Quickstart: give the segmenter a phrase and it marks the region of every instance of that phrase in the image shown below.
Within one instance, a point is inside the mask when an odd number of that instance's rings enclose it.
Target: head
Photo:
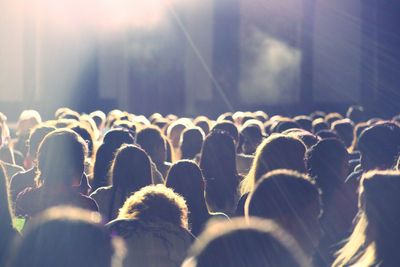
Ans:
[[[249,173],[243,181],[241,189],[243,193],[250,192],[253,188],[255,184],[261,176],[270,171],[278,169],[288,169],[297,171],[304,174],[306,171],[304,159],[306,148],[302,141],[296,137],[281,135],[283,134],[273,134],[263,141],[258,147]]]
[[[171,143],[174,148],[178,148],[181,137],[182,132],[186,129],[186,125],[179,121],[175,121],[168,126],[167,135],[168,139],[172,142]]]
[[[203,144],[200,162],[200,167],[203,173],[206,183],[205,188],[206,196],[208,204],[220,210],[224,210],[227,207],[234,205],[234,199],[239,181],[236,168],[236,155],[234,142],[231,136],[224,132],[213,130],[206,138]]]
[[[309,149],[306,154],[306,165],[309,172],[310,176],[314,178],[317,184],[321,189],[324,196],[330,196],[332,192],[342,187],[349,172],[349,155],[344,144],[337,139],[325,139],[320,141]]]
[[[339,254],[333,266],[343,266],[353,262],[358,266],[371,266],[379,262],[384,266],[395,266],[398,262],[398,242],[400,235],[400,213],[398,208],[398,204],[400,200],[400,171],[371,171],[364,174],[361,180],[359,194],[359,212],[356,224],[352,233],[347,242],[337,254]]]
[[[82,139],[86,142],[88,150],[88,157],[92,159],[92,155],[94,148],[95,139],[93,130],[89,127],[86,124],[77,122],[77,123],[71,125],[67,128],[73,129],[72,130],[82,137]]]
[[[353,142],[353,135],[354,123],[348,119],[341,119],[343,120],[338,120],[332,123],[331,128],[334,132],[335,131],[346,146],[346,148],[350,148]]]
[[[218,223],[210,226],[196,241],[191,250],[189,259],[184,263],[183,267],[207,267],[211,266],[218,267],[270,267],[274,266],[287,267],[309,266],[308,261],[302,252],[295,240],[276,224],[271,221],[252,218],[251,220],[235,219],[229,222]]]
[[[263,136],[261,129],[255,125],[249,125],[241,129],[240,133],[241,145],[241,151],[245,154],[251,155],[254,154],[259,144],[262,142]]]
[[[384,122],[386,123],[377,124],[366,129],[361,134],[358,143],[358,148],[361,154],[361,162],[362,168],[366,171],[376,169],[392,169],[396,164],[400,149],[400,128],[397,124],[390,122]]]
[[[101,219],[99,214],[68,207],[57,207],[46,211],[32,221],[24,232],[23,238],[16,240],[10,266],[13,267],[29,267],[56,266],[62,267],[79,266],[113,267],[115,263],[122,261],[122,254],[123,248],[120,240],[119,245],[114,241],[101,223]]]
[[[93,182],[92,187],[94,190],[100,187],[109,185],[111,181],[109,179],[109,171],[116,152],[123,144],[133,144],[134,140],[132,136],[129,131],[121,129],[114,129],[107,132],[103,139],[103,144],[97,149],[95,157],[95,161],[93,169]]]
[[[192,213],[201,212],[197,209],[203,208],[205,204],[204,193],[204,179],[201,171],[197,164],[194,161],[182,160],[173,164],[169,170],[165,183],[168,188],[171,188],[177,193],[184,197],[188,206],[189,210]]]
[[[273,220],[280,225],[297,240],[306,254],[310,256],[314,251],[318,244],[321,232],[319,222],[319,218],[321,211],[321,207],[319,191],[317,187],[307,175],[289,170],[275,170],[264,175],[258,182],[246,201],[245,210],[246,217],[254,216]]]
[[[71,186],[80,184],[84,169],[85,158],[87,153],[86,143],[84,141],[78,134],[71,130],[67,129],[60,129],[50,132],[44,139],[39,146],[38,153],[38,170],[37,183],[40,185],[52,187],[53,186]]]
[[[212,130],[216,130],[223,131],[227,133],[232,137],[235,144],[237,144],[239,139],[239,133],[237,128],[233,122],[225,120],[223,120],[216,123],[212,129]]]
[[[167,223],[187,229],[188,227],[188,210],[184,198],[177,194],[173,190],[162,185],[152,185],[143,188],[136,192],[126,200],[119,212],[118,219],[131,219],[140,221],[144,223]]]
[[[130,192],[134,192],[145,186],[152,184],[151,167],[150,160],[145,151],[142,149],[134,145],[122,145],[117,151],[114,159],[111,166],[110,172],[112,180],[113,186],[121,188]]]
[[[183,131],[181,138],[180,147],[182,154],[181,158],[184,159],[194,159],[201,151],[202,146],[204,138],[205,138],[204,133],[202,129],[198,127],[194,127],[192,128],[188,128]]]
[[[56,128],[51,126],[43,125],[38,125],[31,130],[28,141],[28,151],[27,158],[29,166],[25,166],[29,168],[32,164],[37,158],[37,154],[38,148],[41,142],[42,142],[46,135],[55,130],[56,130]]]
[[[30,130],[34,127],[42,122],[42,120],[40,114],[35,110],[24,110],[20,115],[19,119],[18,120],[17,131],[17,135],[22,136],[29,135]]]
[[[154,126],[150,126],[145,128],[138,132],[136,139],[136,143],[141,146],[155,163],[161,163],[165,162],[166,158],[166,143],[164,138],[161,132],[158,127]]]
[[[205,135],[207,135],[209,133],[210,129],[210,121],[207,117],[203,116],[199,116],[193,121],[194,125],[202,129]]]

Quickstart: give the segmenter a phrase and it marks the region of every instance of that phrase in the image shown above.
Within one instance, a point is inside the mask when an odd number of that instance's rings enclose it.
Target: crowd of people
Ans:
[[[100,110],[84,115],[68,108],[59,108],[51,120],[43,120],[37,110],[22,111],[17,123],[11,127],[3,113],[0,117],[0,266],[13,267],[95,267],[266,267],[273,266],[290,267],[361,266],[392,267],[400,265],[400,254],[397,250],[400,233],[400,141],[400,115],[393,118],[368,117],[361,106],[351,106],[346,114],[318,112],[290,117],[277,115],[271,116],[263,111],[249,112],[227,112],[214,119],[203,116],[188,118],[156,113],[147,117],[113,109],[107,115]]]

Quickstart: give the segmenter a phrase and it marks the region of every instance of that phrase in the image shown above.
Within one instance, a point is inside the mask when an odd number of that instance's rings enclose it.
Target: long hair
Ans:
[[[84,171],[84,163],[87,152],[87,148],[85,143],[79,135],[73,131],[68,129],[59,129],[48,134],[41,143],[38,150],[38,165],[36,181],[38,186],[46,185],[47,186],[56,186],[60,185],[67,186],[72,186],[73,178],[80,178]]]
[[[387,170],[385,171],[372,171],[363,175],[359,193],[359,212],[356,225],[352,233],[345,244],[337,253],[337,257],[332,266],[336,267],[352,265],[359,266],[370,266],[381,262],[382,266],[393,266],[397,265],[399,261],[398,248],[398,241],[400,237],[400,211],[398,207],[400,200],[400,172]]]
[[[106,186],[110,184],[109,177],[109,171],[116,152],[122,144],[133,144],[134,140],[130,132],[126,130],[118,129],[114,129],[109,131],[108,131],[104,137],[103,144],[99,148],[96,153],[95,160],[93,167],[93,181],[92,185],[93,191],[100,187]]]
[[[152,184],[151,164],[149,157],[144,150],[134,145],[123,145],[117,150],[115,158],[112,163],[110,171],[110,174],[112,182],[112,202],[110,206],[109,216],[111,218],[114,207],[121,207],[128,195],[137,191],[146,186]],[[115,199],[120,199],[122,203],[115,203]],[[117,191],[121,194],[117,197]]]
[[[304,158],[306,148],[303,142],[299,139],[291,136],[287,136],[280,134],[273,134],[266,139],[258,146],[253,163],[248,174],[242,182],[241,187],[241,193],[244,194],[249,192],[253,189],[255,184],[261,177],[261,176],[270,171],[278,169],[287,169],[297,171],[301,173],[306,173]]]
[[[203,173],[206,182],[205,187],[206,197],[209,208],[213,211],[226,211],[232,208],[235,204],[235,198],[237,194],[237,189],[239,182],[239,178],[236,167],[236,155],[234,141],[230,135],[224,132],[213,130],[206,138],[203,144],[200,162],[200,167]]]
[[[195,162],[187,160],[181,160],[172,165],[168,173],[165,183],[166,186],[173,189],[177,193],[185,198],[189,211],[189,222],[193,234],[197,235],[200,231],[209,216],[204,196],[204,179],[201,170]]]

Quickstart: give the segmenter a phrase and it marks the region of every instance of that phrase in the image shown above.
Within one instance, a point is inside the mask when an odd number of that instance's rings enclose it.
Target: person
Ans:
[[[37,169],[37,154],[38,148],[45,136],[56,129],[55,127],[45,125],[41,124],[43,125],[38,125],[31,130],[28,141],[28,150],[27,154],[25,158],[25,166],[27,170],[20,172],[16,174],[11,178],[10,187],[11,198],[14,204],[19,193],[28,187],[36,187],[35,180]]]
[[[180,148],[182,155],[181,154],[181,159],[193,160],[200,154],[203,142],[205,137],[202,129],[198,127],[191,127],[193,128],[188,128],[184,130],[181,136],[180,144]]]
[[[97,211],[98,207],[96,203],[93,199],[79,193],[76,188],[80,185],[83,175],[86,152],[86,144],[78,134],[71,130],[67,129],[58,129],[48,134],[41,143],[38,150],[38,159],[36,183],[36,188],[27,188],[18,195],[16,202],[16,210],[18,215],[30,218],[50,207],[62,205],[71,205],[90,210]]]
[[[310,259],[312,259],[317,248],[321,233],[319,219],[321,212],[320,192],[309,176],[292,170],[287,170],[282,169],[272,171],[262,176],[249,196],[246,201],[245,208],[245,215],[247,218],[253,216],[272,220],[277,223],[297,241],[305,254]]]
[[[170,167],[172,164],[166,161],[166,142],[160,130],[155,126],[147,126],[138,132],[136,138],[136,142],[140,147],[144,149],[149,156],[151,160],[155,165],[154,168],[153,173],[160,172],[163,178],[165,178]]]
[[[353,142],[353,137],[354,123],[348,119],[341,119],[343,120],[338,120],[332,123],[331,126],[331,130],[332,130],[337,133],[341,140],[343,141],[346,146],[346,148],[350,150],[351,146]]]
[[[124,251],[123,242],[117,240],[111,237],[102,224],[99,214],[71,207],[55,207],[44,212],[37,217],[28,225],[24,232],[23,238],[14,244],[14,250],[11,255],[11,259],[7,267],[43,267],[47,266],[68,267],[119,267],[124,257]]]
[[[320,141],[306,152],[306,163],[309,174],[315,181],[317,185],[322,191],[321,197],[324,210],[320,220],[323,236],[319,245],[318,254],[316,258],[319,262],[318,266],[330,266],[334,259],[334,253],[336,252],[338,243],[346,238],[351,229],[353,220],[357,212],[357,193],[345,183],[346,178],[349,173],[349,154],[343,142],[336,139],[326,139]]]
[[[99,210],[103,217],[107,222],[117,217],[119,210],[129,195],[152,183],[150,160],[148,156],[144,150],[134,145],[123,145],[117,151],[111,166],[110,173],[112,182],[111,186],[99,188],[89,196],[94,199],[99,206]]]
[[[108,186],[110,185],[109,176],[108,177],[110,167],[116,151],[121,145],[126,144],[134,144],[134,138],[128,130],[116,129],[110,130],[104,135],[103,142],[98,149],[95,156],[95,161],[93,167],[92,189],[95,190],[101,187]]]
[[[398,266],[400,261],[400,255],[398,252],[398,242],[400,235],[400,212],[398,205],[400,198],[400,172],[391,170],[376,170],[365,173],[362,177],[360,185],[358,206],[359,212],[354,229],[344,246],[338,251],[336,259],[332,266],[334,267],[345,266],[370,266],[389,267]]]
[[[0,266],[4,266],[10,250],[12,241],[15,238],[19,235],[16,229],[14,228],[13,223],[14,216],[9,197],[8,180],[4,168],[0,162],[0,219],[1,217],[0,224]]]
[[[359,182],[363,173],[375,169],[381,170],[392,169],[395,167],[400,150],[400,127],[396,123],[390,122],[380,122],[363,130],[358,140],[357,147],[361,155],[360,164],[360,168],[354,170],[352,174],[350,174],[346,181],[350,185],[356,190],[359,186]]]
[[[273,134],[262,142],[257,149],[253,163],[249,172],[242,182],[240,188],[242,195],[238,203],[236,214],[238,216],[244,216],[244,206],[249,193],[254,189],[254,186],[261,176],[270,171],[278,169],[288,169],[297,171],[301,173],[306,173],[304,158],[305,156],[306,148],[303,142],[299,139],[295,137],[281,134]]]
[[[226,214],[229,216],[234,214],[238,199],[238,187],[241,177],[237,174],[235,144],[231,136],[225,132],[222,132],[214,129],[206,138],[203,144],[200,161],[200,167],[203,173],[205,180],[205,195],[208,208],[211,212],[221,212]]]
[[[204,196],[204,179],[201,170],[195,162],[187,160],[180,160],[173,164],[170,170],[169,170],[165,185],[173,190],[185,198],[189,210],[189,214],[188,218],[189,222],[189,228],[194,236],[198,236],[203,230],[209,220],[227,219],[226,215],[221,213],[210,213],[207,208],[206,202]]]
[[[16,132],[17,138],[13,145],[13,149],[16,151],[20,152],[22,156],[26,156],[27,150],[26,141],[28,140],[31,129],[42,122],[42,119],[38,111],[34,110],[24,110],[20,115],[17,123]],[[16,164],[20,166],[23,165],[21,161],[16,160]]]
[[[107,224],[107,226],[112,233],[122,237],[125,241],[129,252],[124,263],[124,267],[137,266],[168,267],[175,267],[180,265],[187,255],[187,251],[192,243],[194,238],[188,230],[188,210],[184,199],[171,189],[167,188],[163,185],[151,185],[141,189],[128,198],[119,212],[117,219]]]
[[[263,136],[262,130],[255,124],[246,124],[241,130],[239,136],[239,141],[238,148],[239,152],[236,157],[237,169],[239,174],[243,175],[247,175],[250,169],[252,163],[254,159],[254,154],[259,144],[262,142]]]
[[[272,221],[262,220],[253,217],[251,220],[235,219],[230,222],[219,223],[212,225],[200,236],[191,249],[190,256],[181,267],[277,267],[275,266],[284,267],[311,267],[310,262],[301,250],[295,240],[276,224]]]

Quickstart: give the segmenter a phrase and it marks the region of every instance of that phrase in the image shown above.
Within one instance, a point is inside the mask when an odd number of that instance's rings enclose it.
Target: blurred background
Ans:
[[[84,112],[100,109],[106,111],[116,108],[147,115],[156,112],[192,116],[198,114],[214,115],[225,111],[263,109],[270,113],[297,114],[317,109],[343,111],[349,104],[362,104],[370,111],[383,116],[398,113],[400,109],[400,36],[398,28],[400,24],[400,2],[392,0],[382,1],[372,0],[180,0],[0,0],[0,110],[13,119],[24,109],[33,108],[48,116],[63,105]]]

